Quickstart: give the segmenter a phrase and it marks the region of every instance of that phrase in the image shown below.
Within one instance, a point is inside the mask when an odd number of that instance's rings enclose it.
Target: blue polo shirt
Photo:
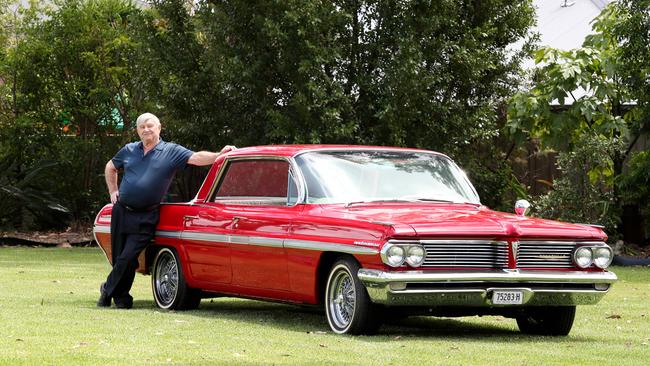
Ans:
[[[119,201],[126,205],[137,208],[143,208],[160,203],[166,193],[177,170],[186,166],[188,160],[193,153],[192,151],[174,143],[168,143],[161,140],[156,146],[145,155],[142,142],[136,142],[125,145],[112,159],[115,168],[124,170],[122,179],[119,188]]]

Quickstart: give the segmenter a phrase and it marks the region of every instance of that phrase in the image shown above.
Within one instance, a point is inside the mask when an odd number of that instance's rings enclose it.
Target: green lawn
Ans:
[[[648,365],[650,361],[650,268],[614,268],[620,280],[599,305],[579,307],[573,330],[567,338],[525,336],[518,332],[514,320],[499,317],[443,318],[411,318],[403,325],[384,326],[379,335],[370,337],[338,336],[330,331],[324,315],[316,310],[288,305],[227,298],[202,301],[201,310],[186,312],[164,312],[155,308],[150,289],[150,276],[137,275],[132,293],[136,300],[133,310],[101,309],[95,307],[99,285],[110,270],[101,250],[95,248],[52,249],[0,247],[0,365],[34,365],[251,364],[399,365]]]

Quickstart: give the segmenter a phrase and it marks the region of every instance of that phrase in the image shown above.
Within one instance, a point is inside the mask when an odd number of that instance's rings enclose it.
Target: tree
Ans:
[[[645,119],[642,111],[643,105],[636,102],[643,98],[629,83],[631,72],[635,75],[644,74],[647,80],[648,68],[643,69],[626,61],[622,46],[626,44],[625,39],[617,33],[623,23],[630,19],[630,12],[615,2],[605,7],[593,23],[594,34],[587,36],[581,48],[568,51],[562,51],[550,48],[541,48],[535,54],[536,63],[541,66],[537,69],[531,89],[517,94],[511,100],[508,113],[510,132],[519,139],[537,138],[543,146],[560,150],[562,154],[570,155],[573,151],[585,151],[585,145],[601,150],[590,152],[591,159],[583,164],[582,174],[575,172],[570,176],[562,177],[554,189],[569,191],[550,194],[559,200],[544,207],[575,205],[582,203],[582,207],[572,207],[573,212],[588,212],[587,202],[594,200],[593,191],[599,191],[597,200],[603,200],[605,209],[600,216],[601,221],[612,224],[611,216],[620,214],[620,195],[615,184],[616,179],[622,174],[624,163],[631,153],[634,145],[644,130]],[[588,176],[591,187],[581,192],[589,192],[582,197],[575,184],[580,175]],[[564,219],[581,220],[580,213]],[[645,34],[629,35],[635,38],[647,36],[647,29]],[[558,218],[550,209],[549,216]],[[560,107],[552,106],[556,101]],[[571,103],[565,104],[568,99]]]
[[[650,132],[650,5],[650,0],[623,0],[616,3],[616,9],[619,14],[618,20],[612,24],[612,33],[620,40],[618,52],[621,65],[622,82],[626,85],[633,99],[637,104],[636,112],[639,123],[631,127],[634,138],[630,144],[631,148],[638,138]],[[636,152],[629,149],[628,153],[630,154],[625,171],[617,180],[618,185],[623,201],[632,212],[638,207],[645,220],[645,233],[640,232],[641,235],[645,234],[646,242],[650,231],[650,192],[648,188],[650,181],[650,155],[647,150]]]
[[[638,120],[644,121],[638,126],[637,135],[650,132],[650,125],[648,121],[650,117],[650,13],[650,0],[621,0],[614,5],[616,20],[610,24],[612,34],[619,40],[618,55],[621,66],[622,82],[627,85],[633,98],[637,102],[641,115]]]
[[[528,27],[534,22],[531,2],[498,0],[390,1],[364,0],[292,0],[218,1],[155,0],[150,8],[141,11],[125,0],[55,0],[50,8],[30,7],[14,47],[1,56],[0,75],[15,87],[8,104],[0,138],[15,143],[0,152],[3,156],[14,154],[19,172],[25,172],[45,156],[61,162],[58,168],[49,167],[49,190],[69,203],[76,217],[89,217],[105,197],[100,167],[127,137],[132,119],[143,111],[155,112],[163,121],[163,137],[196,149],[217,149],[228,142],[242,146],[272,143],[353,143],[421,147],[442,151],[460,160],[463,165],[480,168],[479,191],[496,205],[504,188],[502,176],[511,177],[497,144],[504,102],[516,87],[522,52],[508,45],[528,37]],[[195,189],[186,187],[185,198]],[[60,179],[71,174],[76,179]]]
[[[51,7],[40,6],[35,0],[26,7],[18,6],[12,46],[7,48],[0,67],[0,75],[10,87],[6,104],[2,105],[2,128],[0,135],[5,143],[1,151],[3,158],[9,157],[13,162],[14,176],[19,177],[36,168],[42,176],[41,188],[69,206],[77,219],[91,219],[99,203],[105,201],[101,172],[104,163],[118,147],[126,134],[140,101],[141,94],[132,75],[131,59],[136,45],[128,33],[130,18],[139,11],[130,2],[123,0],[62,0],[53,2]],[[57,164],[47,165],[47,169],[37,169],[39,161],[54,160]]]
[[[155,62],[148,69],[160,71],[159,77],[150,79],[150,90],[160,91],[160,111],[173,138],[194,147],[217,146],[230,142],[242,146],[272,143],[350,143],[420,147],[442,151],[460,160],[463,165],[480,168],[482,173],[471,178],[480,181],[484,196],[495,205],[503,188],[486,185],[512,178],[498,144],[503,105],[516,86],[522,51],[509,48],[510,44],[528,37],[528,29],[534,21],[531,2],[485,1],[390,2],[367,0],[308,1],[304,0],[198,1],[189,9],[185,0],[156,1],[142,29],[148,47],[145,59]]]
[[[162,110],[194,131],[209,131],[212,136],[225,132],[223,139],[241,144],[344,142],[426,147],[459,153],[473,142],[488,139],[496,133],[497,109],[513,89],[521,55],[509,51],[508,45],[525,37],[533,19],[533,10],[529,2],[483,1],[401,2],[353,1],[199,1],[190,11],[183,0],[155,2],[155,13],[149,14],[147,42],[151,58],[159,62],[163,77],[151,81],[161,90]]]

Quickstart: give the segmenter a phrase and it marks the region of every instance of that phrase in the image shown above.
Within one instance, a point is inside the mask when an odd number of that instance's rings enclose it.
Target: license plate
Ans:
[[[515,290],[494,290],[492,297],[492,303],[500,305],[518,305],[523,303],[523,292]]]

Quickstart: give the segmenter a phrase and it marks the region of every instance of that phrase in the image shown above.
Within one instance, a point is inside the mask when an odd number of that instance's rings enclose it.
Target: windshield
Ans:
[[[310,152],[299,155],[295,159],[304,177],[307,190],[307,203],[347,203],[373,201],[439,201],[480,203],[479,197],[464,173],[448,157],[426,152],[375,150],[376,151],[360,150],[358,151],[332,151]]]

